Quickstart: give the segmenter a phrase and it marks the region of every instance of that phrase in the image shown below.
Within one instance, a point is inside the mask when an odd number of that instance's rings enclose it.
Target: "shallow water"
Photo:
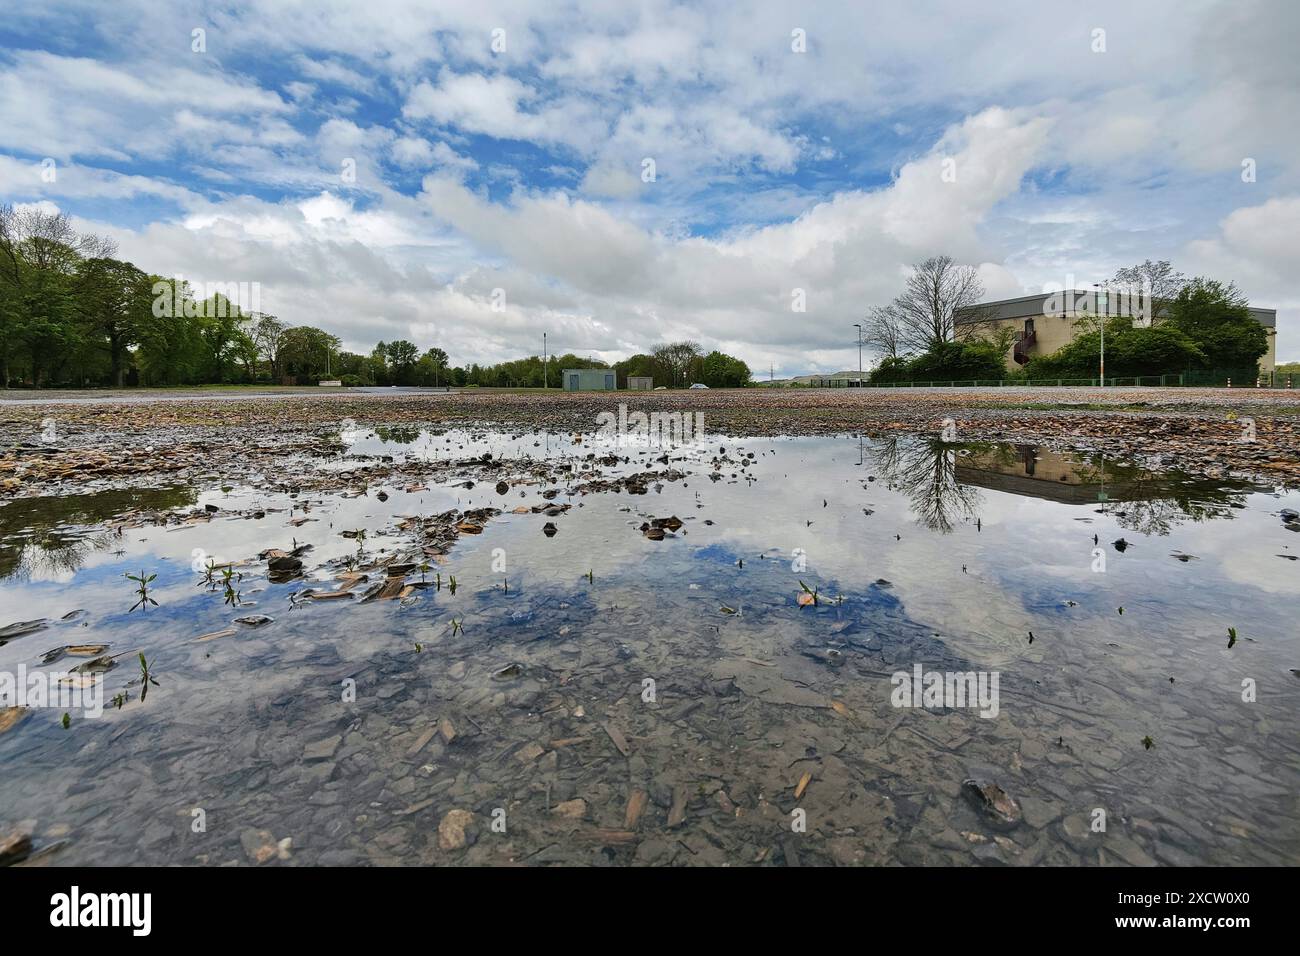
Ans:
[[[99,718],[63,707],[35,708],[0,737],[0,825],[30,829],[47,863],[652,863],[656,864],[933,863],[1278,864],[1300,861],[1300,677],[1295,622],[1300,589],[1300,540],[1278,517],[1300,497],[1260,487],[1199,483],[1023,446],[962,446],[915,438],[720,439],[670,450],[574,443],[570,436],[354,431],[348,457],[314,465],[339,476],[374,455],[465,461],[464,474],[419,491],[373,484],[368,493],[267,491],[262,476],[227,477],[218,487],[16,501],[0,507],[0,623],[47,619],[46,626],[0,645],[0,672],[59,670],[86,658],[41,659],[61,645],[107,644],[117,664],[100,677],[106,708]],[[971,706],[897,707],[893,674],[931,671],[997,676],[996,717]],[[436,558],[423,551],[415,517],[490,507],[503,510]],[[970,777],[995,781],[1019,803],[1019,821],[999,825],[962,792]],[[416,564],[403,597],[362,602],[394,556]],[[272,584],[259,552],[303,546],[304,577]],[[645,495],[570,488],[653,469],[684,473],[649,482]],[[438,824],[454,808],[473,814],[465,848],[440,848]],[[351,569],[370,577],[340,598],[304,598],[304,589],[331,592]],[[479,457],[524,480],[498,495]],[[641,524],[676,515],[682,528],[651,541]],[[231,592],[200,570],[209,562],[232,565]],[[142,570],[154,605],[130,611]],[[511,513],[511,508],[571,504],[559,515]],[[139,652],[156,680],[141,701]],[[626,807],[637,790],[648,800],[633,826]],[[259,628],[231,622],[254,614],[273,619]]]

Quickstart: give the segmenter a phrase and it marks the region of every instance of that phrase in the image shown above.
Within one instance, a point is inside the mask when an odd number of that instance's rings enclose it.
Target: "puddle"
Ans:
[[[1299,663],[1300,541],[1279,516],[1300,497],[1246,484],[1205,483],[1023,445],[946,445],[920,437],[719,439],[683,448],[621,447],[559,435],[359,428],[343,436],[347,454],[315,461],[297,493],[283,475],[226,477],[220,486],[24,499],[0,506],[0,624],[33,622],[0,640],[0,672],[48,673],[91,658],[59,649],[103,646],[102,716],[37,707],[0,733],[0,823],[29,830],[46,861],[71,864],[275,862],[302,863],[880,864],[1295,863],[1300,857]],[[973,706],[896,707],[899,686],[915,671],[997,676],[996,717]],[[967,779],[995,781],[1016,803],[1009,823],[982,807]],[[353,470],[385,459],[424,466],[426,478],[383,483]],[[147,607],[127,574],[149,578]],[[141,683],[140,653],[156,683]]]

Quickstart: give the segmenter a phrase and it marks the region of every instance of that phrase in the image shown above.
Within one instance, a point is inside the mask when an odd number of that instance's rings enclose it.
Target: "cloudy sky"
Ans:
[[[1235,280],[1255,304],[1279,309],[1279,359],[1300,359],[1300,58],[1300,5],[1292,0],[1057,2],[1051,0],[695,3],[621,0],[343,0],[195,3],[184,0],[54,0],[9,5],[0,21],[0,201],[50,203],[118,241],[121,255],[147,271],[203,282],[259,282],[262,310],[330,330],[357,352],[398,337],[447,350],[454,365],[538,354],[544,330],[553,349],[616,360],[660,341],[693,338],[780,376],[857,367],[854,321],[896,294],[908,263],[939,252],[980,267],[989,298],[1040,292],[1048,283],[1087,285],[1144,258],[1168,258],[1184,272]]]

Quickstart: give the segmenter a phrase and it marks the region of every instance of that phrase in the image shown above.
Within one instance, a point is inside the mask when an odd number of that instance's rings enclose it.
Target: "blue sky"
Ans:
[[[821,3],[405,2],[288,4],[54,0],[10,10],[0,24],[0,201],[50,203],[118,241],[121,256],[152,272],[204,282],[259,282],[263,310],[329,329],[357,351],[396,337],[446,349],[454,362],[491,362],[538,351],[543,330],[554,347],[616,359],[661,341],[691,338],[783,375],[856,366],[852,323],[896,294],[908,263],[942,252],[979,268],[989,298],[1037,292],[1051,283],[1089,284],[1144,258],[1169,258],[1181,271],[1235,280],[1257,305],[1279,308],[1279,358],[1300,358],[1300,255],[1293,240],[1300,225],[1300,71],[1290,47],[1300,30],[1295,3],[1059,3]],[[807,311],[792,311],[795,290],[802,290]]]

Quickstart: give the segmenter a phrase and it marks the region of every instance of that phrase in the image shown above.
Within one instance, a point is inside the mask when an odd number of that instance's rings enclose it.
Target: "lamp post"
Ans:
[[[858,388],[863,386],[862,376],[863,372],[862,363],[862,325],[856,322],[853,326],[857,329],[858,341],[859,363],[859,371]]]
[[[548,388],[547,350],[547,345],[546,341],[547,333],[543,332],[544,346],[543,367],[544,377],[544,390]]]
[[[1099,387],[1104,387],[1104,359],[1105,331],[1106,319],[1108,311],[1109,301],[1107,297],[1105,310],[1098,308],[1094,310],[1098,313],[1098,319],[1100,328]],[[1094,293],[1093,301],[1097,304],[1099,297]],[[1094,284],[1094,288],[1098,287]]]

